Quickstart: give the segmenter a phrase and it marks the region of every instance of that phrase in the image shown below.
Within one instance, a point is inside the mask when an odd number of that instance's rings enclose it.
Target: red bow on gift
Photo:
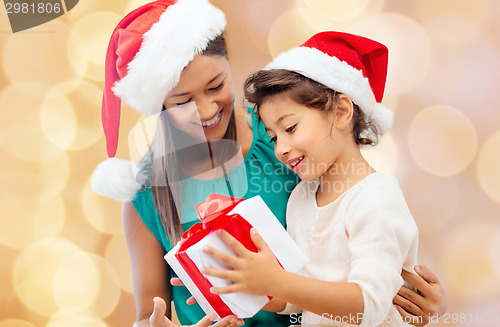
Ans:
[[[251,239],[250,232],[252,225],[238,214],[228,215],[229,212],[239,203],[244,200],[218,194],[211,194],[208,199],[195,206],[196,210],[202,222],[196,224],[184,233],[180,242],[180,247],[175,256],[180,264],[196,285],[203,295],[216,311],[220,318],[233,314],[230,309],[222,300],[219,296],[210,292],[212,285],[203,275],[198,268],[186,253],[187,249],[201,240],[211,232],[222,229],[226,231],[244,245],[250,251],[257,252],[257,249]]]

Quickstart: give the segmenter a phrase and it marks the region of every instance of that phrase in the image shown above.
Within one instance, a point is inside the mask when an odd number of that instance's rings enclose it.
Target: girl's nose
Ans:
[[[288,143],[282,142],[281,142],[277,140],[275,144],[275,154],[278,158],[282,158],[286,160],[286,156],[290,153],[291,149],[291,147]]]

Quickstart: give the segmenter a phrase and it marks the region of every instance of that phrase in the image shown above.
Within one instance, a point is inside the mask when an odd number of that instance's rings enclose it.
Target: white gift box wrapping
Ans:
[[[309,261],[259,195],[238,203],[227,215],[238,214],[253,226],[270,248],[281,265],[285,270],[296,273]],[[188,256],[198,268],[207,267],[219,269],[229,269],[225,265],[213,259],[208,255],[202,252],[202,248],[207,245],[230,254],[235,255],[233,251],[214,233],[209,233],[208,235],[185,251]],[[242,293],[220,294],[221,299],[238,318],[249,318],[256,314],[269,300],[267,296],[259,296]],[[207,315],[213,313],[217,315],[217,321],[222,318],[203,295],[194,282],[178,261],[175,255],[181,244],[177,244],[174,248],[165,255],[165,259],[182,281]],[[231,282],[210,276],[204,276],[214,287],[223,287],[231,284]]]

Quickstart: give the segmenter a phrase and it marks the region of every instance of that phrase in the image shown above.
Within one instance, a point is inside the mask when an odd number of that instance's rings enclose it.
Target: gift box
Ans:
[[[230,254],[235,255],[233,251],[213,232],[222,228],[241,242],[245,247],[254,252],[258,252],[250,237],[250,231],[253,226],[271,249],[280,264],[285,270],[296,273],[306,264],[307,258],[295,243],[259,195],[246,200],[234,198],[218,194],[211,194],[206,200],[196,206],[196,210],[202,222],[195,225],[184,233],[180,242],[170,251],[165,255],[165,259],[190,291],[206,314],[215,313],[219,320],[229,315],[234,315],[240,318],[249,318],[256,314],[270,299],[266,296],[258,296],[241,293],[236,293],[217,295],[210,292],[211,286],[220,287],[228,286],[231,282],[217,278],[203,275],[199,270],[203,267],[210,267],[220,269],[230,269],[201,251],[203,247],[208,245]]]

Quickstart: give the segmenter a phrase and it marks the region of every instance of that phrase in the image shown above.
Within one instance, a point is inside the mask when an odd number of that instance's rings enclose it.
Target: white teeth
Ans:
[[[293,167],[295,167],[302,159],[303,161],[304,156],[299,157],[296,161],[295,161],[289,164]]]
[[[201,125],[204,127],[208,127],[212,125],[218,121],[222,113],[220,111],[218,114],[211,119],[207,121],[201,122]]]

